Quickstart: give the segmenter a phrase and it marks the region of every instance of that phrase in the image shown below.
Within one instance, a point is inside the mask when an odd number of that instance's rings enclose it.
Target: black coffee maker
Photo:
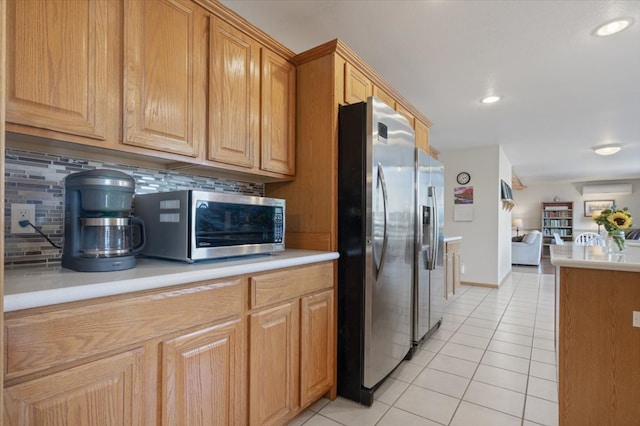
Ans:
[[[118,171],[105,169],[98,169],[71,174],[65,180],[65,198],[64,241],[62,260],[62,267],[84,272],[97,272],[123,270],[135,267],[135,255],[143,248],[145,241],[145,231],[143,222],[138,218],[130,216],[135,185],[133,178],[126,174]],[[137,238],[137,243],[134,242],[134,233]]]

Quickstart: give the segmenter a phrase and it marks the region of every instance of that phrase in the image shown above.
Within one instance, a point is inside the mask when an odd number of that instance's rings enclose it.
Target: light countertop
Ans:
[[[460,236],[454,236],[450,237],[444,237],[443,241],[446,243],[447,242],[455,241],[460,240],[462,240],[462,237]]]
[[[335,252],[329,252],[289,249],[270,255],[261,255],[230,259],[201,262],[193,264],[155,259],[137,259],[136,267],[128,270],[109,272],[77,272],[57,266],[23,267],[4,270],[4,312],[114,295],[201,281],[259,272],[337,259],[340,255]]]
[[[570,244],[550,245],[551,262],[554,266],[594,269],[614,270],[619,271],[640,272],[640,246],[634,245],[627,245],[626,252],[622,255],[606,253],[606,247],[596,246],[585,246]]]

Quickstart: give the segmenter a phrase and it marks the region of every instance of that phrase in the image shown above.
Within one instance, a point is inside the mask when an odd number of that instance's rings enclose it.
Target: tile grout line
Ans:
[[[518,281],[518,282],[513,289],[504,310],[501,315],[492,333],[486,348],[484,349],[483,354],[477,364],[473,373],[469,379],[469,382],[466,387],[464,391],[458,401],[458,403],[448,423],[450,425],[458,410],[462,402],[464,397],[468,390],[473,380],[473,378],[476,374],[481,362],[485,355],[498,327],[499,326],[506,310],[511,302],[515,293],[520,285],[520,280],[522,279],[522,275]],[[496,290],[496,293],[499,289],[492,289],[478,304],[474,310],[470,312],[465,321],[470,317],[473,313],[486,299],[490,295],[492,291]],[[489,407],[485,407],[478,404],[474,404],[484,408],[493,409]],[[502,412],[498,410],[494,410],[494,411]]]
[[[468,334],[461,330],[462,326],[466,324],[470,319],[474,319],[473,314],[479,310],[479,308],[484,308],[483,304],[487,303],[492,295],[497,296],[498,288],[489,290],[484,296],[480,293],[473,292],[469,293],[474,287],[469,287],[454,300],[450,300],[449,306],[458,303],[453,307],[464,306],[474,306],[472,310],[464,316],[457,313],[449,313],[455,321],[457,316],[464,319],[458,324],[452,323],[452,329],[440,329],[448,334],[448,338],[442,340],[443,343],[437,351],[428,351],[421,346],[418,350],[432,353],[431,359],[423,365],[415,364],[420,367],[417,373],[408,381],[393,377],[394,380],[406,384],[407,388],[404,390],[390,403],[379,401],[378,402],[388,405],[375,424],[379,424],[391,410],[393,408],[434,422],[438,424],[443,424],[438,421],[395,406],[398,401],[408,390],[412,386],[418,387],[424,389],[458,400],[455,408],[447,424],[451,424],[456,415],[467,392],[486,354],[489,350],[488,347],[495,339],[495,335],[501,324],[507,324],[525,327],[520,324],[503,323],[504,317],[510,315],[509,311],[513,309],[512,303],[518,299],[529,300],[519,295],[519,293],[525,292],[525,296],[530,296],[536,290],[536,305],[533,311],[534,320],[533,323],[529,356],[529,361],[526,381],[524,393],[525,399],[520,424],[523,425],[525,421],[530,422],[530,420],[525,419],[524,415],[526,408],[526,398],[528,394],[528,386],[530,378],[532,359],[532,354],[534,347],[534,340],[536,337],[536,325],[541,323],[544,318],[540,319],[539,316],[546,310],[547,300],[544,301],[545,306],[541,309],[540,304],[543,291],[542,285],[543,279],[545,274],[539,273],[536,282],[531,284],[528,279],[524,280],[527,275],[520,273],[517,281],[510,285],[508,296],[506,302],[502,299],[495,299],[490,302],[497,305],[493,309],[500,307],[504,302],[504,307],[495,325],[486,329],[491,331],[487,344],[482,351],[482,355],[476,363],[475,369],[469,378],[445,371],[436,369],[434,370],[470,380],[459,398],[453,396],[439,391],[427,388],[414,384],[417,379],[431,364],[438,355],[443,355],[469,362],[472,360],[442,353],[443,348],[448,344],[451,343],[475,349],[481,349],[481,348],[463,343],[452,342],[452,339],[458,334],[467,335],[485,339],[485,334],[478,336],[474,334]],[[324,415],[319,410],[311,415],[303,424],[308,422],[318,414],[320,417],[335,423],[345,426],[345,424]],[[513,414],[472,402],[466,401],[467,403],[517,418]],[[489,383],[485,384],[512,391],[513,389]],[[502,368],[503,370],[522,374],[520,371]],[[507,343],[522,346],[527,346],[512,342],[504,341]],[[520,305],[513,305],[517,308],[520,306],[529,308],[526,304]],[[488,321],[496,321],[480,318],[476,319]],[[527,310],[523,310],[522,313],[530,314]],[[484,329],[485,327],[476,325],[475,327]],[[514,313],[520,313],[516,308]],[[478,381],[481,384],[486,382]],[[533,285],[537,286],[534,290]],[[434,340],[440,340],[435,337]]]
[[[497,330],[501,323],[503,318],[506,311],[510,305],[517,290],[520,287],[523,276],[521,274],[518,282],[513,289],[503,312],[495,327],[487,345],[483,352],[482,356],[478,362],[473,374],[470,379],[468,384],[460,399],[455,411],[449,423],[450,424],[458,410],[469,388],[486,353],[490,344],[494,337]],[[476,404],[476,405],[509,415],[511,414],[496,410],[490,407],[486,407],[482,405]],[[488,297],[491,292],[487,293],[487,298]],[[472,311],[470,315],[474,312]]]
[[[395,403],[400,399],[413,383],[417,378],[428,366],[435,356],[439,353],[442,348],[442,346],[434,355],[430,361],[425,364],[410,382],[405,382],[402,380],[390,376],[388,377],[393,379],[408,384],[407,388],[394,400],[393,404],[389,404],[389,406],[383,413],[379,420],[375,424],[377,425],[393,407],[419,417],[421,417],[434,422],[441,424],[441,423],[429,418],[424,417],[407,411],[397,407],[395,407]],[[458,330],[462,323],[455,328],[454,333]],[[445,345],[448,342],[451,337],[445,341]],[[471,289],[466,289],[465,293],[469,291]],[[420,347],[419,350],[423,350]],[[410,363],[410,360],[406,361]],[[425,343],[427,342],[423,342],[423,344]],[[450,395],[445,395],[448,396]],[[375,397],[374,400],[375,402]]]
[[[535,335],[535,326],[537,321],[538,309],[540,301],[540,290],[542,275],[541,273],[538,277],[538,290],[536,308],[536,312],[534,318],[533,332],[531,348],[530,352],[530,356],[529,367],[527,373],[527,377],[525,389],[525,398],[522,410],[522,415],[521,426],[524,426],[526,409],[527,399],[529,388],[528,390],[529,381],[531,373],[531,365],[534,345]]]

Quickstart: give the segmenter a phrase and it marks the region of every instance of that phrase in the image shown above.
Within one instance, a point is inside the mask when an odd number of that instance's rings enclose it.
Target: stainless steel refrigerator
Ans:
[[[442,320],[445,299],[444,264],[444,244],[443,237],[444,209],[443,193],[444,187],[444,165],[417,147],[415,151],[416,167],[416,199],[415,265],[414,272],[413,300],[414,308],[412,342],[413,350],[417,349],[427,336],[438,328]]]
[[[338,263],[338,394],[366,405],[372,404],[374,390],[410,352],[412,336],[412,293],[414,253],[415,209],[415,134],[408,122],[395,111],[375,98],[369,98],[367,102],[339,107],[338,186],[338,244],[340,255]]]

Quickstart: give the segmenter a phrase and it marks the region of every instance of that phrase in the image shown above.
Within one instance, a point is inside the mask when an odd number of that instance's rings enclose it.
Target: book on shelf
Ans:
[[[569,210],[569,207],[567,206],[545,206],[544,210],[552,211]]]

